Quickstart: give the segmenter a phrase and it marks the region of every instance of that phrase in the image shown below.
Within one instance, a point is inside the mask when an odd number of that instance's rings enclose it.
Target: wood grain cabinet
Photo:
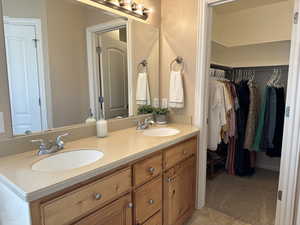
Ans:
[[[182,225],[191,215],[195,207],[195,157],[192,157],[177,165],[173,168],[166,172],[164,178],[164,225]]]
[[[132,225],[132,209],[131,196],[127,195],[112,203],[100,210],[83,219],[78,222],[74,223],[74,225]]]
[[[144,185],[135,191],[134,195],[135,197],[135,223],[136,225],[140,224],[141,225],[142,224],[148,219],[156,213],[162,208],[162,179],[163,178],[159,177],[149,183]]]
[[[197,138],[195,137],[185,141],[134,162],[101,176],[74,186],[31,203],[31,207],[32,225],[183,225],[192,214],[194,210],[195,200],[197,144]]]

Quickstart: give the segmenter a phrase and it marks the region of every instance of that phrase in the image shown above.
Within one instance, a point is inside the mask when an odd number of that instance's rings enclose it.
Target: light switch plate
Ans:
[[[168,108],[168,99],[167,98],[163,98],[162,101],[162,106],[160,107],[164,108]]]
[[[0,133],[5,133],[4,122],[4,116],[3,112],[0,112]]]
[[[157,108],[159,107],[159,99],[158,98],[154,98],[153,101],[153,106]]]

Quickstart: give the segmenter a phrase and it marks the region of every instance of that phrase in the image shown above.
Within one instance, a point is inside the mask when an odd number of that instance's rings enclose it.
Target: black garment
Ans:
[[[276,102],[277,100],[276,109],[276,125],[274,137],[272,142],[273,144],[273,148],[268,148],[266,152],[267,155],[271,157],[281,157],[282,144],[283,136],[284,125],[285,109],[285,93],[284,88],[276,88]]]
[[[239,103],[240,108],[236,111],[237,127],[238,136],[237,143],[235,158],[235,174],[239,176],[245,176],[252,175],[253,171],[251,168],[250,157],[250,152],[246,149],[243,148],[244,144],[246,129],[247,121],[249,112],[250,98],[250,91],[248,86],[247,81],[242,81],[236,87]]]
[[[260,148],[266,151],[266,150],[270,148],[274,148],[273,141],[275,133],[276,125],[276,118],[277,112],[276,114],[277,108],[277,93],[276,88],[272,87],[267,87],[266,94],[266,102],[265,119],[262,136],[260,144]]]

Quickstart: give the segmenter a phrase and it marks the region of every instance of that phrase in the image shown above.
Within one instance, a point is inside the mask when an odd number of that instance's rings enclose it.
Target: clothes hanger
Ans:
[[[274,85],[274,80],[276,79],[277,75],[277,71],[274,67],[273,73],[267,84],[267,86],[273,87]]]
[[[274,84],[277,85],[275,86],[279,88],[283,87],[283,85],[281,81],[282,76],[282,72],[281,68],[278,69],[279,71],[277,78],[274,82]]]

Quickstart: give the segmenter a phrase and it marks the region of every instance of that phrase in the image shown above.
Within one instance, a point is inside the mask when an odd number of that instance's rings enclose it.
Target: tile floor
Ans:
[[[207,202],[206,207],[216,210],[237,219],[253,225],[274,225],[275,221],[276,205],[277,191],[279,175],[277,172],[269,171],[270,170],[257,169],[256,174],[251,177],[243,177],[231,176],[225,173],[221,174],[212,180],[208,180],[207,185]]]
[[[207,201],[206,208],[197,211],[186,225],[274,225],[276,205],[276,197],[278,182],[278,173],[266,170],[258,169],[253,177],[243,177],[230,176],[225,173],[221,174],[212,180],[208,180],[207,185]]]
[[[186,225],[253,225],[251,224],[245,223],[238,220],[225,214],[213,209],[207,208],[203,208],[205,209],[198,210],[195,212],[193,216],[190,220]]]

